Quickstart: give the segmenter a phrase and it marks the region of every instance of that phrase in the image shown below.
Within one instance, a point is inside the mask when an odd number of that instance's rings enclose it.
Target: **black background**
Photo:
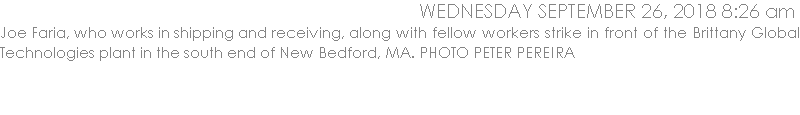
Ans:
[[[71,49],[91,49],[143,47],[153,50],[155,46],[173,49],[206,49],[213,46],[222,49],[238,49],[278,47],[287,47],[319,50],[320,45],[332,48],[345,47],[377,47],[385,53],[385,47],[408,47],[412,55],[419,57],[417,47],[424,46],[433,47],[450,46],[463,47],[496,46],[571,47],[575,54],[576,59],[313,59],[110,59],[100,62],[96,59],[80,59],[70,62],[65,59],[0,59],[5,70],[3,76],[16,79],[25,88],[35,87],[39,90],[79,94],[94,93],[120,93],[115,96],[98,96],[89,98],[130,97],[149,101],[166,100],[182,100],[188,103],[198,98],[219,96],[233,100],[236,105],[262,107],[258,104],[244,102],[264,103],[272,101],[298,105],[280,107],[307,107],[302,102],[314,103],[344,98],[363,100],[394,100],[390,102],[357,103],[363,105],[394,103],[390,105],[430,105],[421,103],[437,102],[478,108],[494,104],[498,108],[509,106],[531,108],[528,104],[539,102],[556,104],[534,105],[561,109],[575,107],[565,102],[586,103],[619,103],[602,101],[606,97],[626,99],[664,97],[670,98],[659,101],[678,103],[669,99],[681,100],[680,96],[672,96],[660,93],[675,92],[695,94],[726,95],[726,93],[709,91],[746,90],[747,84],[789,85],[776,82],[794,75],[787,74],[794,70],[796,39],[752,39],[749,33],[754,26],[780,27],[797,27],[796,19],[765,19],[764,10],[769,7],[795,7],[791,4],[771,3],[758,3],[758,10],[762,11],[760,19],[489,19],[438,19],[420,18],[419,4],[453,3],[458,4],[469,2],[416,2],[396,1],[329,2],[303,1],[288,2],[254,1],[224,1],[186,2],[113,3],[95,2],[73,3],[49,3],[45,5],[4,5],[3,27],[29,30],[33,26],[44,28],[55,26],[59,29],[71,30],[90,27],[104,30],[119,29],[197,27],[224,29],[299,29],[319,27],[326,29],[342,29],[343,33],[359,27],[377,29],[406,29],[410,27],[472,29],[507,29],[513,27],[520,29],[547,29],[554,27],[584,28],[591,27],[600,31],[607,26],[614,28],[639,27],[640,32],[645,28],[669,26],[679,28],[714,26],[728,29],[749,30],[744,41],[736,39],[643,39],[542,39],[392,39],[387,42],[376,39],[346,39],[336,42],[329,39],[238,39],[228,42],[218,39],[203,42],[181,39],[0,39],[0,46],[16,49],[23,47]],[[661,3],[660,9],[670,16],[675,14],[674,3]],[[142,96],[137,94],[182,95],[169,98],[159,96]],[[542,4],[534,1],[503,2],[504,3],[525,4]],[[355,104],[348,101],[333,101],[324,103]],[[636,96],[619,96],[628,93],[643,94]],[[724,3],[715,3],[719,10]],[[498,3],[493,1],[468,3]],[[722,87],[706,89],[697,87]],[[231,102],[211,102],[203,104]],[[414,103],[403,99],[418,101]]]

